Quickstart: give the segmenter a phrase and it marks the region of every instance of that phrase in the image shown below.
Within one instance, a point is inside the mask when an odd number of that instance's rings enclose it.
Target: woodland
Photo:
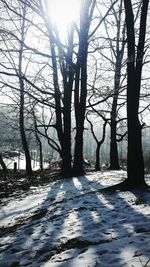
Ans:
[[[122,266],[135,267],[150,266],[149,233],[150,226],[149,222],[150,150],[149,140],[150,132],[150,14],[149,0],[27,0],[0,0],[0,7],[0,193],[0,202],[2,208],[0,214],[0,249],[1,253],[0,266],[62,267],[95,267]]]
[[[54,150],[60,162],[62,177],[84,174],[84,148],[88,139],[84,137],[84,132],[90,131],[95,143],[95,169],[100,171],[101,165],[100,154],[101,147],[105,141],[106,131],[109,135],[109,159],[107,163],[110,169],[115,170],[120,169],[120,161],[118,153],[118,144],[126,139],[126,154],[124,158],[127,170],[127,184],[138,186],[144,186],[144,161],[142,145],[142,132],[148,127],[149,99],[149,26],[148,7],[149,1],[112,1],[108,3],[104,1],[79,1],[78,10],[75,4],[75,9],[66,20],[62,14],[68,8],[71,13],[71,2],[66,3],[65,9],[59,10],[62,8],[60,3],[54,7],[53,1],[6,1],[2,0],[0,9],[1,13],[1,47],[0,51],[1,61],[0,79],[1,97],[1,116],[5,118],[1,123],[2,130],[1,137],[2,141],[1,148],[1,168],[6,172],[3,159],[4,150],[24,151],[27,175],[32,175],[31,156],[32,142],[38,151],[41,171],[43,167],[43,153],[42,148],[43,140]],[[7,134],[7,124],[9,129]]]

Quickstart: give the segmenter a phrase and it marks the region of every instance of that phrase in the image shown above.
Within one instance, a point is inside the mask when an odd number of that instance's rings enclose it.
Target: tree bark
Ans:
[[[101,144],[99,143],[97,143],[96,154],[96,158],[95,169],[96,171],[100,171],[101,170],[100,157],[100,152]]]
[[[43,171],[43,158],[42,147],[42,143],[38,134],[37,125],[37,123],[34,111],[33,109],[33,117],[34,121],[35,135],[37,142],[37,143],[39,147],[39,154],[40,158],[39,156],[40,160],[40,170]]]
[[[0,152],[0,164],[2,168],[4,175],[6,175],[8,171],[8,170],[4,161],[3,160],[2,154]]]
[[[32,174],[31,159],[28,147],[28,145],[25,132],[24,125],[24,85],[23,81],[21,77],[19,77],[20,89],[20,115],[19,120],[20,128],[20,132],[22,143],[23,149],[25,154],[26,164],[26,173],[27,175],[31,175]]]
[[[71,144],[71,113],[72,93],[74,77],[74,71],[72,59],[73,55],[73,46],[74,28],[75,27],[71,26],[68,36],[68,48],[66,60],[66,64],[64,63],[62,67],[62,71],[64,90],[64,95],[63,106],[64,104],[63,111],[63,122],[64,126],[63,137],[63,161],[62,172],[64,176],[71,176],[72,174],[72,166],[71,161],[72,163]]]
[[[19,120],[20,128],[20,132],[22,143],[23,149],[25,153],[26,163],[26,173],[27,175],[31,175],[32,174],[31,159],[28,147],[28,145],[25,132],[24,123],[24,82],[22,76],[22,66],[23,52],[25,29],[25,19],[26,9],[24,5],[23,9],[23,13],[21,29],[21,39],[19,53],[19,68],[18,75],[20,90],[20,115]]]
[[[88,35],[90,24],[90,19],[89,15],[90,11],[90,5],[92,10],[93,10],[95,4],[95,0],[92,4],[92,1],[81,1],[80,20],[79,44],[79,48],[78,51],[76,68],[75,79],[75,102],[74,100],[75,110],[76,128],[75,145],[74,158],[73,173],[77,175],[81,175],[84,173],[83,162],[83,136],[84,129],[85,111],[86,107],[87,85],[87,68],[88,46]]]
[[[114,93],[112,105],[111,116],[111,121],[110,128],[111,126],[110,137],[110,169],[115,170],[116,170],[120,169],[118,152],[117,137],[117,108],[119,92],[120,88],[121,78],[121,73],[122,61],[124,53],[125,41],[125,26],[123,23],[123,29],[121,24],[122,14],[122,3],[123,1],[121,0],[118,15],[116,13],[115,16],[117,25],[117,29],[116,48],[114,54],[116,62],[115,61],[115,66],[114,85]],[[122,41],[119,40],[123,39],[122,40]]]
[[[110,169],[112,169],[116,170],[120,169],[119,162],[118,152],[117,139],[116,134],[117,136],[117,120],[116,122],[117,116],[117,106],[119,91],[120,87],[121,73],[121,66],[122,56],[119,50],[117,55],[116,62],[115,74],[114,83],[114,93],[112,106],[111,115],[111,123],[110,140],[111,138],[110,145]]]
[[[118,147],[116,137],[116,122],[112,117],[111,119],[111,135],[110,139],[111,137],[110,146],[110,167],[108,167],[112,170],[118,170],[120,169],[119,160],[118,151]]]
[[[140,187],[145,185],[144,176],[144,164],[142,148],[142,134],[141,132],[142,128],[139,121],[138,115],[139,103],[140,89],[141,85],[142,65],[143,60],[145,39],[146,27],[146,21],[147,17],[148,7],[149,0],[144,0],[142,4],[141,12],[140,25],[138,45],[137,50],[137,55],[135,49],[135,37],[134,22],[134,18],[131,1],[127,0],[124,0],[126,16],[127,37],[128,51],[127,76],[127,113],[128,135],[128,145],[127,168],[127,183],[131,186],[136,187]]]

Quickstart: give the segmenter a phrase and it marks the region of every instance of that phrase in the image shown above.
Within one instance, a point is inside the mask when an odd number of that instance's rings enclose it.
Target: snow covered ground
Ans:
[[[111,172],[104,172],[92,173],[84,176],[67,179],[59,180],[46,186],[32,187],[28,193],[25,193],[17,199],[11,197],[7,199],[3,199],[1,204],[0,221],[1,236],[0,241],[0,267],[16,266],[47,267],[119,267],[123,266],[128,267],[135,267],[150,266],[150,199],[149,192],[136,191],[132,192],[122,192],[112,193],[98,190],[102,188],[119,182],[126,177],[126,172],[122,171],[115,171]]]
[[[7,158],[3,158],[4,161],[8,169],[13,169],[14,167],[14,162],[18,163],[17,164],[17,169],[21,170],[25,170],[26,163],[25,159],[25,155],[21,153],[20,156],[16,157]],[[40,168],[40,162],[32,159],[31,161],[32,169],[33,170],[39,170]],[[47,168],[49,165],[48,163],[44,162],[43,164],[43,168]],[[0,167],[1,169],[1,165]]]

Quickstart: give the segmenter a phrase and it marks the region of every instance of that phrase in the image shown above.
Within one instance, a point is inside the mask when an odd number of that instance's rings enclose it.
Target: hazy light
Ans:
[[[76,20],[79,14],[80,5],[79,4],[79,0],[47,0],[48,9],[49,15],[51,19],[52,23],[56,25],[59,31],[63,31],[64,32],[69,26],[72,22]]]

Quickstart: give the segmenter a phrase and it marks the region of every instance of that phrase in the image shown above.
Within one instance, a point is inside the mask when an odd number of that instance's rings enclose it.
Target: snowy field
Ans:
[[[0,221],[1,234],[0,243],[0,267],[15,267],[20,266],[43,267],[126,267],[150,267],[150,196],[149,192],[136,191],[132,192],[121,192],[113,193],[100,191],[99,189],[122,181],[126,176],[126,172],[122,171],[114,171],[112,172],[103,172],[93,173],[76,178],[59,180],[48,185],[36,187],[31,187],[29,192],[23,194],[18,198],[11,197],[2,200],[1,204]]]
[[[17,169],[20,170],[25,170],[26,163],[25,156],[25,155],[21,153],[21,155],[17,157],[7,158],[3,158],[3,159],[5,163],[7,168],[9,169],[13,169],[14,167],[14,163],[17,163]],[[38,161],[31,159],[31,162],[32,170],[38,170],[40,169],[40,165],[39,161]],[[48,168],[49,165],[47,165],[49,164],[44,162],[43,164],[43,168]]]

